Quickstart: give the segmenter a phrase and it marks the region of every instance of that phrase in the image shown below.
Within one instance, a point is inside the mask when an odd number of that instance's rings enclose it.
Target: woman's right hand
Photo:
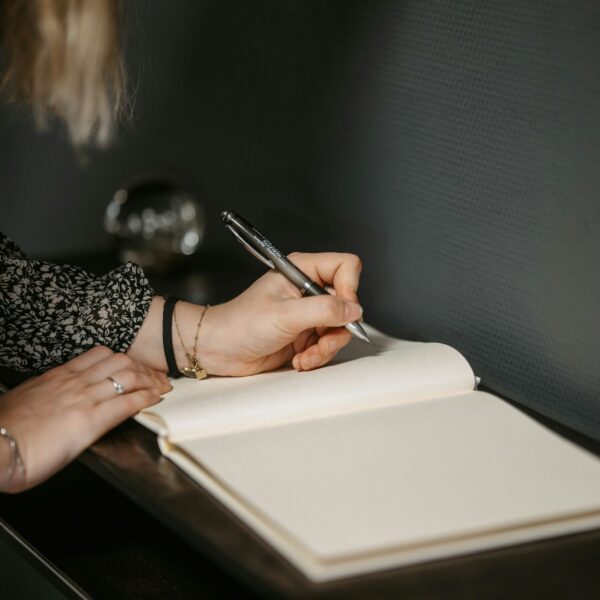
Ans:
[[[9,476],[13,458],[7,439],[0,438],[0,491],[14,493],[28,489],[42,482],[63,467],[109,430],[139,411],[158,402],[161,396],[172,388],[166,376],[143,365],[125,354],[114,353],[106,347],[98,346],[60,366],[31,379],[0,396],[0,423],[15,439],[25,467],[24,473],[17,469]],[[119,395],[109,376],[122,385],[125,391]]]

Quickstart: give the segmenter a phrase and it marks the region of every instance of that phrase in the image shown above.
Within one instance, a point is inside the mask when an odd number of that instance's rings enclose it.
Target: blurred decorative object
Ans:
[[[185,256],[193,255],[197,250],[205,233],[205,215],[201,204],[186,190],[174,183],[156,178],[145,177],[136,179],[116,192],[107,207],[104,222],[104,226],[107,232],[117,239],[119,258],[124,262],[131,261],[138,264],[147,271],[163,272],[174,266]]]

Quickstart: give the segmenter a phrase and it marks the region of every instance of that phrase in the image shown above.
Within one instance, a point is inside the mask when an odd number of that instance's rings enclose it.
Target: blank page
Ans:
[[[145,425],[156,430],[151,417],[158,417],[166,426],[169,440],[174,443],[187,439],[310,419],[386,405],[410,402],[472,390],[474,386],[474,375],[466,360],[455,350],[444,344],[409,342],[394,339],[367,327],[372,344],[362,344],[354,340],[341,352],[333,363],[317,370],[306,372],[297,372],[290,368],[243,378],[211,377],[201,382],[187,379],[174,381],[174,390],[159,404],[145,411],[137,419]]]
[[[484,393],[476,392],[457,396],[226,435],[186,441],[178,445],[258,516],[308,551],[325,560],[362,554],[371,550],[392,549],[439,541],[455,536],[476,535],[600,509],[600,460],[551,432],[500,399]]]

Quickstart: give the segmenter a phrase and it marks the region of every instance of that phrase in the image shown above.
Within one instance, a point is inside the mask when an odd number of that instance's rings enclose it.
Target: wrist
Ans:
[[[191,357],[195,358],[199,367],[206,370],[207,374],[219,374],[219,362],[214,347],[217,315],[220,311],[220,306],[212,306],[198,305],[180,301],[175,307],[175,314],[179,331],[173,326],[173,345],[176,363],[179,369],[192,366]]]
[[[147,314],[145,319],[137,333],[127,352],[129,356],[150,368],[166,373],[167,367],[163,346],[162,337],[162,316],[164,304],[164,298],[160,296],[155,296],[152,300]]]
[[[162,323],[163,311],[165,299],[157,295],[152,301],[148,313],[133,342],[127,352],[131,357],[152,368],[164,372],[168,372],[163,343],[163,327]],[[223,368],[224,360],[219,349],[219,333],[222,328],[218,323],[221,318],[223,304],[209,307],[204,316],[199,332],[197,357],[199,365],[206,370],[208,374],[223,374]],[[194,340],[199,320],[205,307],[182,301],[178,301],[174,308],[183,341],[183,346],[179,339],[174,322],[172,325],[172,334],[171,338],[176,364],[180,370],[189,365],[185,351],[192,352],[194,345]]]

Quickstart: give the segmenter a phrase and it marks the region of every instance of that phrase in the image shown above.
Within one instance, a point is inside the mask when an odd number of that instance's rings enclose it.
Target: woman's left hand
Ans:
[[[25,469],[15,469],[15,454],[4,439],[0,440],[0,492],[19,492],[32,487],[45,480],[72,460],[102,435],[129,417],[159,401],[160,396],[172,388],[164,373],[157,373],[122,353],[115,353],[107,347],[97,346],[71,360],[15,387],[0,398],[0,423],[16,439]],[[120,391],[114,388],[117,382],[123,387]]]
[[[252,374],[275,369],[290,361],[296,370],[308,370],[327,364],[353,337],[343,326],[362,317],[362,309],[358,303],[357,292],[362,263],[356,255],[339,253],[293,253],[288,258],[319,285],[332,287],[335,295],[303,297],[297,288],[276,270],[266,273],[240,295],[227,303],[210,307],[202,324],[199,341],[199,362],[210,374],[236,376]]]

